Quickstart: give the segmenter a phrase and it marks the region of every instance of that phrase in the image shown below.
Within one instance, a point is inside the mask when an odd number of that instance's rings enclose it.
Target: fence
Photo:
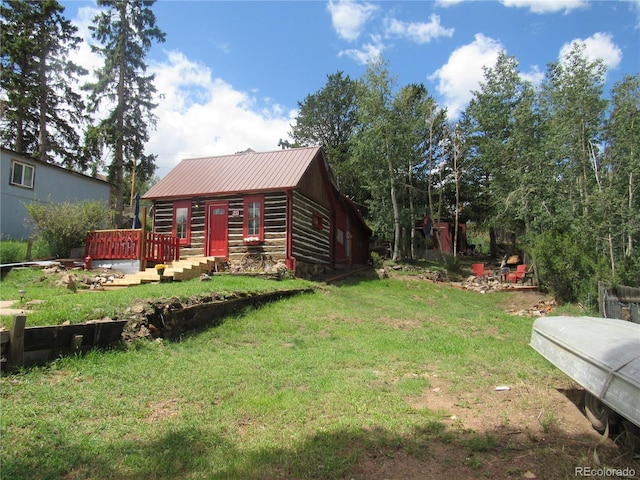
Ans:
[[[599,292],[599,313],[601,317],[621,319],[631,321],[635,323],[640,323],[640,288],[625,286],[621,286],[613,287],[600,281],[598,286]]]
[[[141,229],[121,229],[117,230],[100,230],[87,233],[84,256],[102,260],[131,260],[135,259],[157,263],[168,262],[179,259],[179,239],[168,235],[146,232]]]

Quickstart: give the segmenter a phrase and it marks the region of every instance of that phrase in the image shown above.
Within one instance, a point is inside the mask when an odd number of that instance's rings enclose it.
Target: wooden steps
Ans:
[[[123,278],[115,279],[112,283],[103,285],[104,290],[115,289],[148,283],[159,283],[162,281],[186,281],[198,277],[204,273],[208,273],[220,270],[223,260],[215,257],[190,257],[169,263],[161,278],[155,268],[147,268],[143,271],[125,275]]]

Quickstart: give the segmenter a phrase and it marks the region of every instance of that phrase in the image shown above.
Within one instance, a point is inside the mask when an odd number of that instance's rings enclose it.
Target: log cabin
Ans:
[[[153,225],[154,234],[170,234],[178,238],[181,257],[194,256],[211,256],[225,259],[231,264],[239,261],[248,252],[257,252],[276,262],[282,261],[299,277],[311,277],[320,273],[350,265],[367,264],[369,257],[369,240],[372,233],[354,203],[339,192],[322,149],[318,147],[305,147],[257,153],[251,150],[231,155],[189,159],[182,161],[141,198],[152,201]]]

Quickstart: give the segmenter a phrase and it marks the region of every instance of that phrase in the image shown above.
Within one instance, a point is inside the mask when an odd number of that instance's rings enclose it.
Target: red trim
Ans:
[[[243,222],[243,239],[258,237],[257,242],[264,242],[264,195],[248,195],[244,197]],[[249,205],[253,203],[259,203],[259,231],[256,236],[255,232],[250,233],[248,229],[249,220]],[[255,241],[250,243],[256,243]]]
[[[226,221],[224,234],[226,246],[226,252],[223,258],[228,258],[228,226],[229,204],[228,200],[216,200],[212,201],[206,201],[204,206],[205,216],[205,251],[207,255],[211,255],[211,228],[210,223],[212,219],[212,215],[210,215],[210,207],[217,207],[224,208]]]
[[[191,200],[185,200],[183,201],[178,201],[174,202],[173,207],[172,234],[173,237],[178,237],[177,230],[177,223],[176,214],[178,209],[186,208],[187,210],[186,227],[185,238],[178,238],[179,244],[182,245],[190,245],[191,225],[191,211],[192,205]]]
[[[315,229],[322,230],[324,227],[324,220],[323,215],[317,212],[313,212],[312,217],[312,225]]]

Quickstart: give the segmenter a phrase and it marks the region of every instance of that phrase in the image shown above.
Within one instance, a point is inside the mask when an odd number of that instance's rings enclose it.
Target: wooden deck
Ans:
[[[118,230],[98,230],[87,233],[85,244],[84,258],[89,257],[94,260],[138,260],[152,264],[172,261],[180,258],[179,239],[173,236],[148,232],[143,229],[120,229]]]

